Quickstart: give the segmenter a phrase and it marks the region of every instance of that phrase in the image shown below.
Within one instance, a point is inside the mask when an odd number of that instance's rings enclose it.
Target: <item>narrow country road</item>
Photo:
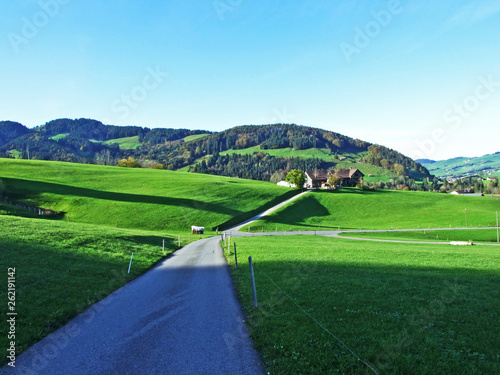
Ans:
[[[261,213],[250,219],[244,222],[226,230],[225,232],[233,232],[231,231],[237,232],[243,227],[268,215],[282,207],[312,191],[313,190],[306,190],[306,191],[296,195]]]
[[[180,250],[144,275],[134,280],[104,299],[51,335],[42,340],[16,359],[16,368],[2,367],[0,374],[55,374],[59,375],[102,374],[263,374],[264,370],[258,353],[254,350],[243,320],[243,314],[235,296],[230,273],[217,237],[197,241]]]
[[[357,237],[346,236],[345,234],[353,235],[359,233],[391,233],[398,232],[445,231],[468,230],[478,230],[497,229],[494,227],[465,228],[443,228],[421,229],[402,229],[380,230],[334,230],[330,231],[324,230],[306,231],[294,230],[296,231],[274,232],[240,232],[241,226],[239,226],[223,232],[233,238],[240,237],[267,236],[280,236],[303,235],[314,235],[328,237],[332,237],[349,240],[376,242],[396,243],[415,244],[450,245],[450,242],[444,241],[434,241],[402,240],[376,239]],[[474,243],[474,245],[487,246],[500,246],[500,244],[490,243]]]

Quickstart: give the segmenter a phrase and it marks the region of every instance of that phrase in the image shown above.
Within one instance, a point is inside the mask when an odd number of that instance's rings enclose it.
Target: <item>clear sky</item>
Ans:
[[[3,1],[0,16],[0,119],[20,122],[30,127],[58,118],[94,118],[107,124],[202,129],[217,131],[244,124],[294,123],[326,129],[390,147],[414,158],[442,159],[457,156],[477,156],[500,151],[500,0],[387,1],[257,0],[172,0],[168,1],[96,0]]]

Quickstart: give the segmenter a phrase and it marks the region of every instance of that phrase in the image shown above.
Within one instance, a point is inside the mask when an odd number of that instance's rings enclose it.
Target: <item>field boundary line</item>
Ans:
[[[279,290],[299,308],[302,312],[310,318],[321,328],[330,335],[336,340],[351,353],[362,363],[369,368],[376,374],[378,375],[378,372],[370,365],[362,359],[342,341],[329,330],[325,327],[315,318],[310,314],[301,306],[289,295],[281,288],[276,284],[272,278],[268,276],[265,272],[257,268],[257,270],[270,280]]]

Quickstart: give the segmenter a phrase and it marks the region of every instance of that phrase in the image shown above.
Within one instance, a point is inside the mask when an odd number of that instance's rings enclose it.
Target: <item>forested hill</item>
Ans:
[[[121,126],[105,125],[98,121],[89,119],[58,119],[30,130],[21,124],[7,121],[0,122],[0,157],[11,157],[115,165],[122,159],[132,157],[138,161],[135,165],[159,167],[174,170],[189,167],[191,171],[263,180],[269,180],[275,172],[284,173],[292,168],[309,169],[324,169],[337,166],[357,167],[367,174],[374,170],[385,170],[388,176],[408,176],[418,179],[430,176],[429,172],[420,164],[393,150],[329,131],[304,126],[285,124],[240,126],[216,133],[202,130],[176,129],[152,129],[136,126]]]

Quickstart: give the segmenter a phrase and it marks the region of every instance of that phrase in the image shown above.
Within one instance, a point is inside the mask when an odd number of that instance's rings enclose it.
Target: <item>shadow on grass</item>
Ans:
[[[87,237],[84,233],[50,233],[38,241],[28,238],[0,238],[0,265],[5,271],[9,267],[16,267],[16,311],[21,318],[17,324],[16,344],[18,355],[43,338],[94,304],[132,280],[143,274],[177,250],[177,241],[170,237],[129,235]],[[130,275],[127,273],[130,257],[128,246],[134,254]],[[8,347],[7,335],[1,335],[0,347]],[[59,235],[70,240],[67,244],[54,237]],[[165,238],[166,255],[162,254],[162,242]],[[7,362],[4,356],[0,361],[0,367]],[[0,288],[0,295],[6,294],[6,288]],[[105,241],[108,245],[103,245],[101,241]]]
[[[236,216],[242,213],[225,206],[215,204],[192,199],[163,197],[157,196],[132,194],[111,192],[76,187],[60,184],[9,178],[2,178],[11,193],[10,195],[17,200],[22,199],[31,199],[36,200],[41,193],[48,193],[66,196],[72,196],[114,201],[162,205],[182,207],[208,211],[226,215]]]
[[[269,261],[253,257],[259,308],[253,309],[247,253],[239,249],[239,269],[233,271],[240,299],[248,315],[247,320],[257,349],[261,350],[269,371],[279,373],[287,373],[291,367],[297,373],[323,374],[335,371],[342,373],[370,373],[365,366],[341,345],[330,333],[337,335],[364,360],[384,374],[461,373],[465,367],[472,373],[494,373],[499,364],[496,342],[500,328],[491,326],[491,322],[499,320],[500,300],[487,296],[496,295],[500,287],[498,272],[474,270],[464,267],[448,268],[357,264],[353,262],[323,262],[319,261],[287,262]],[[311,317],[317,319],[326,329],[322,328]]]
[[[305,224],[306,219],[330,217],[332,221],[335,220],[335,215],[330,213],[328,209],[317,200],[314,195],[319,193],[313,192],[301,198],[300,201],[295,204],[290,204],[280,210],[278,214],[273,214],[258,219],[266,224],[264,225],[281,224],[305,228],[317,229],[318,226]],[[333,228],[335,227],[324,226],[323,224],[322,228]],[[325,194],[322,191],[321,194]]]

